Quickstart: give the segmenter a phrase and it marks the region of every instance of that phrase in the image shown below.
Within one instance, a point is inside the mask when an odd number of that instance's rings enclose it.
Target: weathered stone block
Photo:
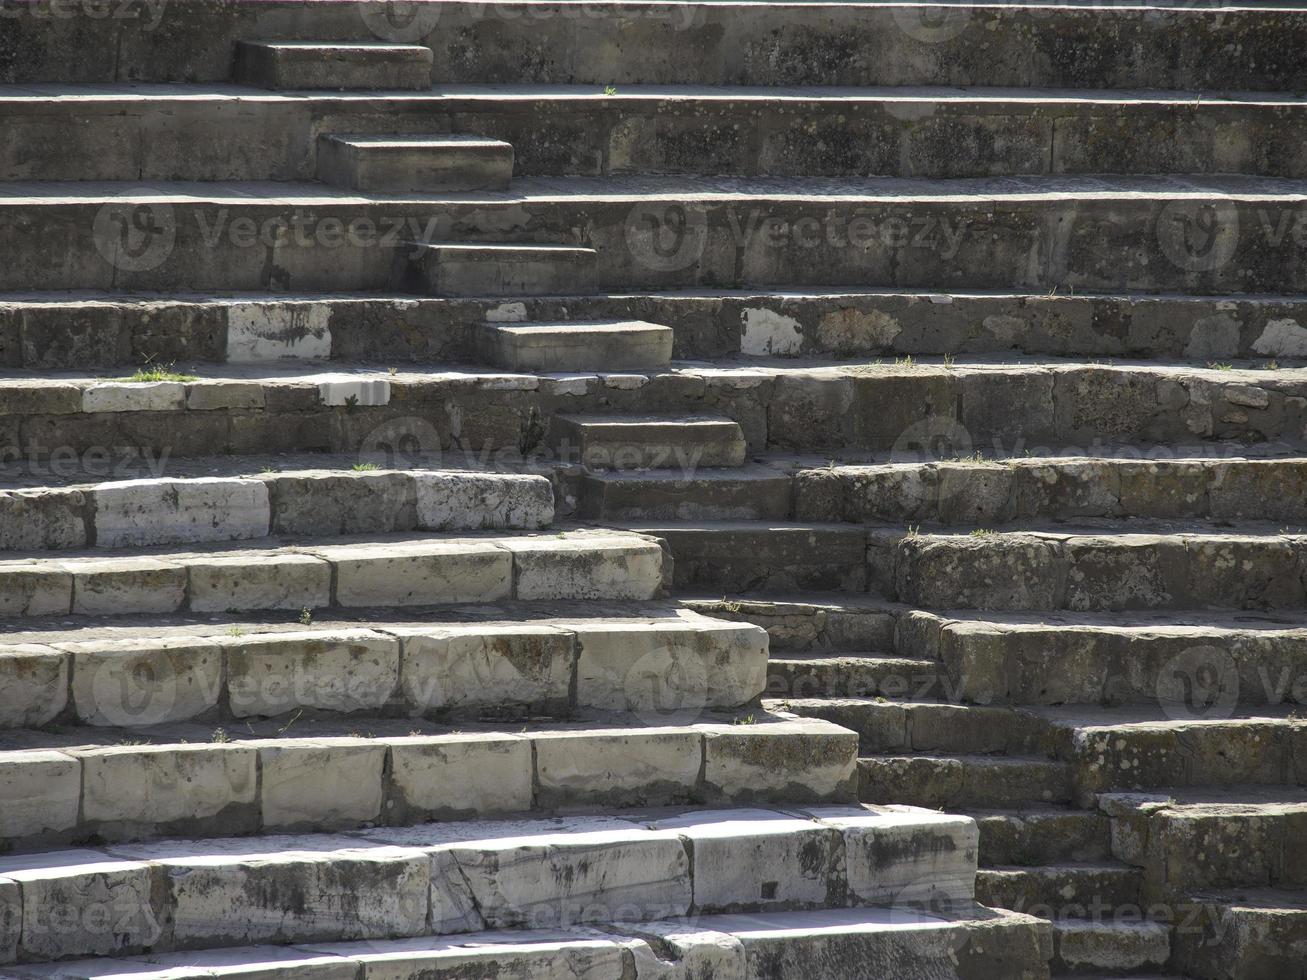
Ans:
[[[77,825],[81,792],[81,762],[70,754],[56,751],[29,750],[9,752],[0,758],[0,798],[6,803],[0,810],[0,838],[20,838],[70,830]]]
[[[111,559],[86,559],[68,563],[65,567],[73,576],[73,613],[88,615],[106,615],[126,613],[167,613],[180,609],[185,599],[187,572],[183,565],[151,558],[115,558]]]
[[[710,798],[742,802],[763,799],[842,802],[854,799],[858,741],[856,733],[825,722],[810,719],[751,725],[721,725],[709,724],[694,726],[704,734],[704,777]]]
[[[179,382],[104,382],[90,385],[83,392],[81,411],[87,413],[133,412],[138,411],[165,412],[179,411],[185,408],[186,386]]]
[[[528,537],[497,539],[512,555],[516,598],[526,600],[567,599],[623,599],[646,600],[654,597],[662,586],[662,551],[656,542],[631,536],[587,534],[569,538]]]
[[[387,818],[454,819],[527,811],[534,805],[532,741],[517,735],[494,735],[479,733],[387,739],[390,752],[390,799],[387,804]]]
[[[248,832],[258,826],[255,810],[258,783],[257,754],[253,747],[223,744],[194,745],[114,746],[77,751],[83,770],[83,819],[92,823],[127,825],[124,829],[167,826],[176,823],[216,826],[209,820],[221,817],[220,830],[229,833]]]
[[[73,600],[73,576],[68,568],[54,565],[19,562],[0,562],[0,615],[11,616],[64,615],[69,613]]]
[[[74,664],[72,694],[77,717],[86,724],[108,726],[150,725],[189,720],[205,713],[216,707],[222,687],[223,659],[221,647],[212,640],[193,637],[164,637],[138,640],[111,639],[61,643],[58,648],[72,656]]]
[[[87,544],[84,492],[75,490],[11,490],[0,492],[0,550],[35,550],[79,548]]]
[[[402,639],[403,698],[407,709],[415,713],[439,713],[462,710],[474,712],[489,708],[534,707],[538,710],[563,711],[569,703],[576,656],[573,636],[569,631],[546,625],[514,623],[397,628],[391,631]]]
[[[690,728],[669,727],[634,730],[606,729],[548,730],[531,735],[535,751],[539,806],[622,805],[659,805],[696,800],[703,759],[702,734]]]
[[[137,480],[99,485],[94,492],[96,545],[107,548],[257,538],[267,535],[269,528],[269,505],[266,487],[260,481],[234,478],[185,480]]]
[[[327,607],[331,602],[331,565],[323,559],[309,555],[271,553],[257,554],[198,556],[187,560],[191,611],[216,612],[252,609],[313,609]]]
[[[414,471],[410,474],[416,494],[417,526],[427,530],[517,529],[538,530],[552,523],[554,513],[553,490],[548,480],[541,476],[494,473],[470,473]]]
[[[16,644],[0,648],[0,729],[43,726],[58,716],[64,709],[68,701],[69,667],[67,655],[57,649],[36,644]]]
[[[365,629],[349,630],[276,633],[225,640],[228,691],[231,711],[236,717],[273,716],[300,708],[342,712],[381,709],[388,703],[399,681],[399,643],[395,638]]]
[[[261,772],[261,802],[264,827],[269,828],[316,828],[347,827],[377,820],[382,808],[382,775],[387,751],[384,743],[345,738],[262,740],[258,745]]]
[[[343,606],[423,605],[456,602],[489,602],[509,597],[512,585],[513,558],[509,551],[487,540],[472,542],[407,542],[390,545],[343,545],[315,549],[314,553],[330,562],[336,570],[336,599]]]

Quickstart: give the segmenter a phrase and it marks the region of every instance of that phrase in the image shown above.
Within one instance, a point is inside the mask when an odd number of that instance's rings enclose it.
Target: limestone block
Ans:
[[[39,384],[16,380],[0,384],[0,415],[63,415],[82,412],[83,394],[81,386],[70,383],[63,383],[42,379]]]
[[[454,710],[477,711],[488,707],[535,706],[542,710],[564,711],[569,702],[575,658],[574,640],[571,632],[546,625],[516,623],[397,628],[390,631],[402,638],[403,697],[407,709],[416,713],[439,713]]]
[[[382,709],[391,698],[399,679],[399,643],[395,638],[365,629],[277,633],[223,640],[227,657],[227,679],[231,710],[236,717],[274,716],[299,708],[344,712]]]
[[[703,758],[702,735],[690,728],[665,727],[653,729],[554,729],[532,734],[537,766],[538,804],[542,807],[590,805],[657,805],[691,801],[695,797]]]
[[[419,850],[369,845],[342,838],[277,837],[149,844],[115,848],[115,852],[153,861],[168,880],[173,898],[175,943],[178,947],[336,941],[416,935],[425,933],[429,908],[430,866],[428,856]]]
[[[342,545],[315,549],[314,553],[332,563],[336,570],[336,599],[343,606],[423,605],[456,602],[488,602],[506,598],[511,590],[513,560],[511,554],[491,541],[437,541],[376,545]]]
[[[670,622],[620,622],[566,625],[576,632],[578,644],[577,695],[578,705],[608,709],[625,709],[683,724],[697,721],[705,708],[733,708],[750,702],[765,691],[768,648],[767,633],[755,625],[689,618]]]
[[[326,560],[309,555],[276,553],[260,554],[198,556],[187,560],[191,611],[214,612],[254,609],[314,609],[329,606],[331,602],[331,566]]]
[[[251,747],[232,744],[110,746],[79,751],[73,754],[82,761],[83,774],[83,818],[88,822],[120,823],[142,826],[205,820],[233,810],[249,810],[243,817],[229,812],[225,832],[247,831],[258,826],[252,813],[258,791],[257,752]]]
[[[153,558],[108,558],[71,561],[63,566],[73,574],[73,613],[88,615],[107,615],[127,613],[166,613],[181,609],[185,597],[187,574],[185,566]]]
[[[188,410],[197,411],[244,409],[263,409],[265,405],[264,387],[260,382],[248,382],[223,380],[196,383],[189,386],[186,403]]]
[[[1078,537],[1065,543],[1065,553],[1068,564],[1066,602],[1068,608],[1081,610],[1158,608],[1173,604],[1187,593],[1184,541],[1157,535],[1120,535],[1112,537]]]
[[[8,752],[0,758],[0,799],[5,803],[0,809],[0,838],[19,838],[69,830],[77,825],[81,790],[81,763],[71,755],[59,751],[29,750]]]
[[[750,725],[695,725],[704,735],[705,775],[708,791],[717,798],[742,802],[763,798],[799,801],[850,801],[854,798],[858,735],[839,726],[816,720],[798,720]]]
[[[84,514],[86,494],[75,490],[11,490],[0,492],[0,550],[40,550],[84,547],[88,541]]]
[[[321,827],[348,827],[376,820],[381,813],[383,770],[387,747],[382,743],[350,738],[268,740],[257,742],[262,773],[261,798],[264,827],[269,828]]]
[[[98,547],[111,548],[208,541],[249,539],[266,536],[269,528],[269,505],[266,487],[260,481],[233,478],[186,480],[135,480],[101,485],[94,490],[96,542]]]
[[[418,527],[428,530],[459,530],[504,529],[538,530],[552,523],[554,512],[552,486],[545,477],[518,474],[435,472],[418,471],[410,474],[415,488]]]
[[[222,686],[223,657],[221,647],[212,640],[195,637],[162,637],[137,640],[109,639],[62,643],[57,648],[72,656],[74,664],[72,694],[77,717],[86,724],[106,726],[151,725],[190,720],[216,707]]]
[[[67,567],[46,563],[16,562],[0,562],[0,616],[67,615],[71,609],[73,592],[73,576]]]
[[[847,882],[852,902],[872,905],[901,904],[917,907],[935,907],[940,903],[973,901],[980,831],[972,818],[914,807],[891,805],[862,807],[810,807],[805,813],[842,834],[847,865]]]
[[[351,963],[362,963],[368,980],[411,980],[416,977],[427,977],[526,978],[574,978],[592,980],[623,976],[628,967],[624,946],[614,938],[585,938],[535,933],[519,938],[507,934],[479,939],[474,945],[459,937],[392,941],[381,951],[355,953]],[[722,976],[720,980],[738,980]]]
[[[272,527],[273,533],[326,535],[333,534],[382,533],[410,530],[417,525],[413,510],[413,492],[409,475],[397,472],[360,472],[317,471],[264,476],[273,502]]]
[[[151,869],[143,862],[116,860],[103,851],[75,850],[0,857],[0,881],[9,880],[19,884],[23,900],[20,959],[48,959],[61,957],[122,955],[152,944],[161,937],[160,916],[152,903]]]
[[[512,553],[517,598],[525,600],[568,599],[622,599],[645,600],[655,597],[661,587],[662,553],[657,542],[633,536],[605,536],[596,534],[571,537],[528,537],[499,539],[501,544]]]
[[[415,736],[385,740],[390,750],[390,794],[387,815],[392,818],[456,819],[530,810],[534,802],[532,744],[525,736],[458,733],[435,736]]]
[[[842,902],[845,885],[844,856],[837,831],[811,820],[801,819],[774,811],[743,809],[698,812],[653,822],[654,829],[674,831],[689,842],[694,859],[693,896],[695,913],[813,908]]]
[[[88,413],[107,412],[153,411],[157,412],[178,411],[185,408],[186,387],[181,382],[104,382],[90,385],[83,392],[81,411]]]
[[[612,829],[575,829],[570,825],[561,833],[544,821],[526,822],[519,834],[448,845],[470,888],[487,925],[496,928],[557,928],[588,921],[639,921],[687,914],[691,905],[690,864],[684,845],[675,833],[642,829],[634,824]]]
[[[68,656],[55,648],[34,644],[16,644],[0,648],[0,729],[43,726],[59,715],[67,704],[69,680]]]
[[[954,535],[925,535],[904,537],[898,542],[896,560],[896,587],[899,600],[929,607],[948,608],[1007,608],[1040,609],[1056,608],[1060,602],[1064,575],[1057,543],[1032,535],[1009,534],[977,538]]]
[[[227,307],[227,360],[232,363],[257,363],[280,358],[327,359],[331,356],[330,304],[235,303]]]

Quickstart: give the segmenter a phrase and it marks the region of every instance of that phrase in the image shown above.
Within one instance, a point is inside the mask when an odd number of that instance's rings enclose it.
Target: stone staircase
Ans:
[[[583,978],[587,980],[1041,980],[1052,975],[1307,980],[1307,895],[1302,848],[1307,752],[1307,302],[1302,297],[1307,7],[1179,4],[660,3],[260,2],[40,6],[0,1],[0,353],[0,976],[30,978]]]

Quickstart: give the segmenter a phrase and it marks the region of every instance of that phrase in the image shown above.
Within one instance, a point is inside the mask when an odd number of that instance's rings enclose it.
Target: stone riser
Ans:
[[[599,623],[464,627],[405,627],[244,635],[224,635],[71,642],[54,646],[30,643],[0,648],[0,727],[38,727],[61,723],[136,727],[202,720],[226,722],[309,713],[381,712],[399,718],[471,718],[508,715],[569,717],[580,709],[657,711],[660,696],[688,708],[729,709],[751,704],[765,687],[767,644],[764,632],[753,626],[706,621],[613,621]]]
[[[980,869],[977,879],[977,899],[986,905],[1050,919],[1085,918],[1113,921],[1119,910],[1125,914],[1142,907],[1140,892],[1142,875],[1137,869],[1110,865],[1069,866],[1035,869]]]
[[[917,187],[876,181],[826,188],[841,197],[788,193],[738,182],[725,184],[735,201],[710,195],[723,185],[678,185],[695,178],[665,178],[676,185],[640,183],[635,202],[620,190],[572,183],[564,194],[522,182],[520,196],[365,202],[303,184],[262,200],[226,187],[202,201],[177,201],[164,190],[105,197],[102,193],[0,202],[0,289],[371,291],[397,288],[396,260],[413,258],[412,240],[575,245],[596,249],[593,284],[559,293],[653,288],[848,287],[1184,292],[1208,295],[1235,292],[1292,292],[1307,276],[1307,249],[1301,246],[1307,213],[1289,185],[1214,181],[1206,195],[1189,181],[1123,178],[1120,192],[1088,177],[1053,191],[1032,182],[1026,195],[985,181]],[[155,230],[121,242],[121,220],[144,213]],[[1183,229],[1196,221],[1215,227],[1211,241],[1185,244]],[[674,242],[671,228],[687,228]]]
[[[228,299],[158,296],[144,303],[104,295],[76,299],[0,297],[0,365],[13,368],[81,370],[178,362],[274,363],[283,358],[477,363],[478,335],[487,316],[520,321],[638,319],[670,326],[675,332],[673,357],[706,360],[731,354],[875,356],[1006,353],[1211,359],[1307,357],[1307,305],[1294,299],[1112,297],[1081,295],[812,294],[795,298],[744,293],[733,296],[673,294],[525,298],[517,301],[422,297],[370,298],[323,295],[280,298],[263,294]]]
[[[543,477],[428,472],[308,472],[205,479],[146,479],[62,489],[0,491],[0,548],[32,551],[89,547],[112,548],[255,539],[275,535],[329,535],[415,531],[540,530],[553,520],[552,489]]]
[[[253,38],[425,42],[435,49],[435,81],[614,84],[671,83],[782,85],[965,84],[1205,89],[1297,90],[1304,75],[1298,54],[1307,46],[1307,16],[1294,10],[1173,7],[1163,14],[1144,5],[1126,8],[1088,5],[1078,9],[984,6],[939,17],[936,9],[875,4],[775,7],[759,4],[624,4],[614,8],[580,2],[550,5],[449,3],[410,22],[388,21],[383,3],[306,4],[286,1],[256,4],[216,3],[196,11],[129,3],[126,16],[10,17],[6,24],[14,50],[0,81],[221,81],[230,78],[235,41]],[[574,44],[577,31],[585,31],[587,44]]]
[[[1291,705],[1307,702],[1307,684],[1302,653],[1307,636],[1301,628],[1238,629],[1234,628],[1115,628],[1110,624],[1069,624],[1065,627],[1004,628],[1001,624],[935,623],[905,640],[902,651],[908,655],[937,654],[947,688],[957,701],[1025,705],[1089,704],[1157,704],[1161,699],[1181,706],[1189,702],[1255,705]]]
[[[975,864],[975,827],[970,820],[908,811],[869,812],[857,807],[813,809],[815,819],[768,810],[708,811],[637,823],[603,818],[510,823],[479,823],[449,831],[437,824],[396,831],[371,830],[352,838],[270,837],[259,841],[221,840],[208,845],[137,845],[0,860],[0,893],[19,901],[22,932],[15,955],[20,963],[52,958],[245,945],[253,941],[279,944],[480,932],[487,928],[545,928],[611,920],[623,906],[629,919],[668,919],[701,914],[830,909],[892,903],[925,872],[935,888],[913,898],[963,904],[971,901]],[[109,928],[87,921],[87,910],[108,891],[134,912]],[[40,928],[53,903],[70,914],[48,931]],[[289,909],[280,897],[288,891],[299,897]]]
[[[967,454],[982,448],[1013,456],[1095,452],[1117,443],[1171,443],[1186,456],[1216,455],[1212,440],[1248,443],[1273,442],[1286,451],[1302,447],[1307,419],[1307,383],[1298,371],[1239,371],[1075,365],[975,369],[886,365],[877,368],[698,372],[693,368],[647,377],[587,375],[539,379],[529,376],[398,374],[308,375],[233,384],[223,381],[145,385],[17,380],[0,387],[0,447],[34,455],[112,447],[112,459],[137,448],[179,456],[318,451],[363,452],[384,467],[395,465],[382,450],[389,444],[409,445],[439,462],[442,449],[476,465],[544,447],[545,422],[556,414],[721,415],[739,422],[751,451],[770,449],[816,452],[846,448],[921,452],[924,443]]]
[[[871,567],[874,585],[903,602],[932,608],[1102,611],[1139,609],[1301,609],[1307,602],[1307,538],[1295,534],[1227,535],[1179,533],[1171,534],[1077,535],[991,532],[979,536],[873,533]]]
[[[18,560],[0,563],[0,608],[5,616],[157,614],[238,610],[349,608],[492,602],[508,599],[651,599],[662,590],[662,552],[656,541],[629,536],[582,536],[462,539],[436,537],[261,551],[220,551],[144,557],[100,556]]]
[[[1010,865],[1036,866],[1069,862],[1104,862],[1112,859],[1109,819],[1103,814],[1072,809],[1024,809],[1008,812],[979,811],[973,814],[980,832],[979,860],[983,866]]]
[[[1201,898],[1189,905],[1193,910],[1190,927],[1176,932],[1174,965],[1187,975],[1204,980],[1224,980],[1228,977],[1258,976],[1299,980],[1303,975],[1302,949],[1307,940],[1307,910],[1300,891],[1282,892],[1267,889],[1253,892],[1250,897],[1240,892]]]
[[[1061,762],[994,756],[945,757],[924,755],[874,756],[859,759],[859,799],[872,803],[894,801],[916,806],[954,811],[976,807],[997,808],[1025,808],[1071,802],[1073,791],[1071,771]]]
[[[21,144],[0,148],[0,181],[314,180],[324,173],[314,141],[319,133],[435,134],[464,133],[511,142],[518,176],[666,173],[815,177],[869,175],[929,177],[1115,173],[1233,173],[1300,178],[1307,175],[1307,155],[1301,150],[1305,106],[1179,102],[964,102],[951,92],[943,99],[904,100],[791,98],[784,102],[656,97],[552,97],[517,91],[497,98],[370,96],[347,100],[329,96],[238,103],[228,95],[187,99],[64,101],[25,99],[3,107],[6,124],[25,134]]]
[[[428,820],[455,820],[539,810],[766,802],[852,802],[857,736],[826,723],[760,717],[752,725],[705,722],[678,726],[526,728],[511,734],[483,730],[430,735],[377,734],[405,727],[362,718],[375,737],[312,734],[316,726],[305,721],[282,737],[242,739],[243,726],[224,742],[207,726],[174,726],[174,743],[138,744],[149,728],[123,730],[127,744],[36,749],[18,748],[0,753],[0,782],[7,804],[0,818],[0,846],[25,849],[61,843],[174,836],[194,838],[298,830],[338,830],[381,824],[402,826]],[[711,716],[686,711],[688,721]]]
[[[881,980],[891,968],[897,980],[937,980],[941,973],[962,980],[1045,980],[1050,942],[1047,925],[1033,918],[964,906],[950,916],[926,916],[912,909],[782,913],[747,916],[703,916],[691,922],[629,923],[620,928],[503,932],[458,935],[446,940],[384,940],[279,948],[263,947],[158,955],[14,969],[14,976],[36,980],[96,980],[107,965],[120,964],[142,980],[199,980],[233,964],[260,964],[291,980],[461,980],[467,976],[544,978],[572,976],[623,977],[647,974],[668,980],[699,980],[705,968],[732,980],[783,980],[794,969],[815,980]]]

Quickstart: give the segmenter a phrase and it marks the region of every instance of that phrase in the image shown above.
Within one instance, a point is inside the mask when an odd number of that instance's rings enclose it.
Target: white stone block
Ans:
[[[569,702],[575,654],[572,634],[548,625],[521,624],[475,624],[391,629],[403,640],[402,670],[404,703],[413,713],[438,713],[455,709],[474,710],[486,707],[513,705],[539,705],[561,709]]]
[[[190,720],[216,707],[222,688],[223,659],[221,647],[213,640],[186,636],[139,639],[111,639],[61,643],[57,647],[74,658],[72,691],[76,716],[86,724],[105,726],[151,725]]]
[[[104,382],[90,385],[83,390],[82,411],[88,413],[107,413],[141,411],[169,412],[185,409],[186,387],[182,382]]]
[[[350,738],[317,738],[257,741],[262,772],[261,800],[264,825],[268,828],[311,828],[350,827],[377,820],[382,808],[382,778],[387,749],[384,743]]]
[[[701,734],[690,728],[667,727],[656,729],[596,729],[550,730],[531,734],[535,748],[540,806],[663,804],[690,801],[695,793],[703,760]]]
[[[58,564],[14,561],[0,563],[0,616],[67,615],[71,610],[73,591],[73,577],[68,569]]]
[[[34,644],[16,644],[0,648],[0,728],[35,727],[45,725],[59,715],[67,705],[69,682],[68,655],[51,647]]]
[[[71,829],[77,825],[81,790],[81,765],[77,759],[63,752],[39,750],[5,752],[0,761],[0,838],[18,838]]]
[[[653,598],[661,588],[662,551],[657,542],[630,535],[579,534],[573,537],[519,537],[498,539],[513,555],[516,598],[526,600],[585,599],[620,599],[647,600]]]
[[[254,807],[258,785],[257,754],[253,748],[232,744],[188,744],[174,745],[113,746],[77,751],[83,767],[83,816],[86,821],[140,825],[158,825],[213,817],[229,807]]]
[[[234,363],[254,363],[285,358],[313,360],[331,357],[330,304],[269,303],[232,304],[227,311],[227,361]]]
[[[512,555],[489,540],[460,542],[435,540],[389,544],[342,545],[316,548],[313,553],[331,562],[336,568],[336,599],[342,606],[364,606],[419,605],[458,602],[490,602],[508,597],[512,583]]]
[[[109,615],[129,613],[166,613],[176,611],[182,607],[186,591],[187,571],[182,565],[152,558],[107,558],[69,561],[63,565],[73,576],[73,613],[88,615]]]
[[[356,377],[348,375],[333,375],[317,377],[320,401],[324,406],[351,407],[383,406],[389,403],[391,395],[391,386],[388,380],[377,378]]]
[[[309,555],[273,553],[261,554],[198,556],[187,560],[191,611],[215,612],[257,609],[314,609],[326,607],[331,604],[331,567],[326,561]]]
[[[236,717],[275,716],[298,708],[317,709],[341,713],[384,708],[397,687],[399,675],[399,641],[393,637],[364,629],[273,633],[223,640],[227,656],[227,673],[231,710]]]
[[[552,485],[545,477],[519,474],[436,472],[417,471],[410,474],[415,488],[418,527],[429,530],[460,530],[505,529],[537,530],[550,525],[554,516]]]
[[[530,741],[524,736],[458,733],[435,736],[416,736],[387,739],[391,761],[391,793],[408,815],[445,819],[456,819],[530,810],[533,804],[533,759]]]
[[[94,490],[96,542],[98,547],[111,548],[256,538],[268,535],[270,515],[267,487],[262,481],[232,478],[185,480],[135,480],[101,485]]]

